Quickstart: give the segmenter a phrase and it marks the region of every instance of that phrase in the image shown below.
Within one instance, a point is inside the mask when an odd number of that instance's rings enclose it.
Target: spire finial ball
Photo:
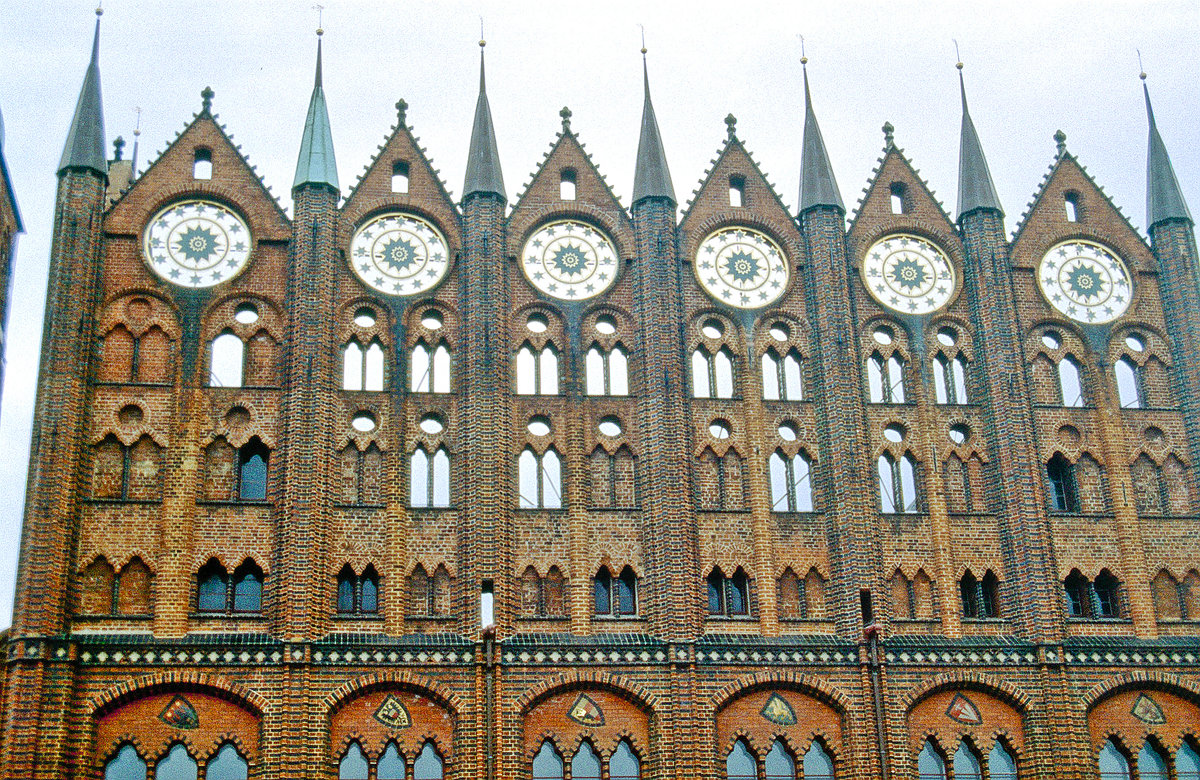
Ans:
[[[319,27],[316,30],[316,35],[319,37],[323,36],[324,31],[323,28]]]
[[[1147,77],[1147,73],[1144,71],[1139,72],[1139,77],[1142,81],[1146,81]]]
[[[644,45],[640,50],[640,51],[643,55],[647,54],[648,50]]]
[[[962,71],[964,67],[964,63],[960,61],[956,63],[955,67],[960,71]]]
[[[481,38],[478,43],[481,49],[485,47],[486,45],[486,40],[485,40]]]
[[[808,60],[807,56],[802,56],[800,61],[802,65],[803,66],[807,64]]]
[[[103,15],[104,11],[101,5],[98,5],[95,11],[95,15],[99,18]]]

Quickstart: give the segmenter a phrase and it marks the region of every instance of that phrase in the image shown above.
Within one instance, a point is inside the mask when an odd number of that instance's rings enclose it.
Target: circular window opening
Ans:
[[[1161,444],[1164,439],[1164,434],[1162,430],[1154,426],[1150,426],[1145,430],[1144,434],[1147,441],[1156,444]]]
[[[599,420],[598,429],[601,435],[608,437],[615,437],[621,434],[622,429],[618,418],[611,416],[607,416]]]
[[[250,422],[250,415],[247,409],[242,406],[235,406],[229,410],[225,416],[225,423],[231,428],[237,428],[246,425]]]
[[[893,331],[889,328],[885,326],[880,326],[875,329],[872,335],[874,340],[881,345],[888,345],[892,344],[894,337]]]
[[[965,424],[955,424],[949,427],[948,435],[952,442],[958,445],[964,444],[970,438],[970,430]]]
[[[142,408],[136,405],[132,404],[124,406],[119,412],[118,417],[119,422],[125,425],[135,424],[142,421],[144,414]]]
[[[360,412],[351,419],[351,424],[354,429],[360,432],[368,432],[372,431],[376,428],[377,424],[375,416],[368,412]]]
[[[374,311],[367,307],[361,307],[355,313],[353,319],[354,324],[359,327],[364,328],[370,327],[376,324],[376,316]]]
[[[1043,333],[1041,340],[1045,347],[1052,350],[1057,349],[1061,346],[1061,338],[1058,333],[1051,331],[1047,331]]]
[[[731,427],[729,421],[722,419],[716,419],[711,422],[709,428],[710,435],[715,439],[721,440],[730,438],[731,432]]]
[[[421,322],[422,326],[428,330],[436,330],[442,327],[444,320],[442,314],[438,311],[434,309],[429,309],[422,315]]]
[[[612,317],[606,315],[598,318],[595,324],[596,331],[604,335],[613,335],[616,331],[616,324]]]
[[[541,437],[546,436],[551,432],[551,426],[548,417],[537,416],[530,419],[527,428],[530,434]]]
[[[1078,445],[1081,440],[1081,434],[1079,430],[1073,426],[1069,425],[1061,426],[1057,433],[1059,441],[1064,444],[1070,446]]]
[[[798,429],[792,422],[784,422],[778,428],[778,434],[780,438],[786,441],[791,442],[796,440],[798,436]]]
[[[431,435],[441,433],[444,429],[444,424],[442,419],[439,415],[431,413],[426,415],[420,420],[419,425],[420,429],[425,433]]]
[[[782,323],[776,323],[769,328],[769,333],[776,342],[785,342],[789,338],[790,332],[787,326]]]
[[[718,339],[724,334],[724,327],[722,323],[715,319],[709,319],[702,324],[701,331],[705,337],[711,339]]]
[[[234,317],[237,322],[243,324],[252,324],[258,321],[260,317],[258,310],[253,304],[247,303],[243,303],[238,305],[235,311]]]
[[[955,330],[949,327],[945,327],[938,330],[937,334],[937,338],[940,343],[945,346],[954,346],[957,342],[957,334]]]
[[[536,313],[529,316],[527,320],[527,326],[528,330],[534,333],[544,333],[548,328],[548,321],[544,315]]]
[[[1144,342],[1140,334],[1133,333],[1126,336],[1125,341],[1126,346],[1131,350],[1135,352],[1142,352],[1145,348]]]
[[[900,443],[904,438],[906,431],[903,425],[896,423],[888,425],[884,431],[884,435],[887,440],[894,443]]]

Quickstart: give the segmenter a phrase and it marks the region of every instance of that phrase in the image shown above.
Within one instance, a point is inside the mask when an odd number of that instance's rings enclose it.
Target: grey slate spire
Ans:
[[[644,100],[640,138],[637,152],[633,191],[633,204],[645,198],[656,197],[668,199],[674,204],[676,200],[665,154],[650,95],[646,57],[646,50],[643,46]]]
[[[1192,218],[1185,202],[1168,154],[1157,128],[1146,83],[1146,74],[1141,72],[1149,125],[1149,133],[1147,171],[1147,223],[1150,228],[1163,221],[1171,219],[1182,219],[1192,222]]]
[[[487,42],[481,39],[479,43],[481,49],[480,72],[480,85],[468,155],[463,194],[463,199],[475,193],[488,193],[498,195],[503,201],[506,196],[497,144],[488,100],[486,95],[484,49]]]
[[[964,215],[979,209],[990,209],[1004,214],[976,131],[969,113],[962,71],[963,66],[960,62],[955,65],[959,69],[960,88],[962,107],[962,120],[960,142],[960,153],[958,207],[958,216],[960,220]]]
[[[318,29],[318,45],[314,85],[306,121],[293,185],[293,189],[306,184],[326,185],[335,190],[339,190],[339,183],[330,125],[322,81],[322,54],[321,41],[322,31]]]
[[[71,126],[58,169],[59,174],[68,169],[86,169],[95,171],[103,176],[107,176],[107,165],[99,67],[98,61],[99,51],[100,17],[103,12],[99,7],[96,11],[97,18],[91,57],[80,92]]]
[[[799,211],[802,213],[817,206],[832,206],[844,212],[845,208],[839,192],[820,129],[813,109],[807,73],[807,57],[802,57],[805,98],[805,119],[802,152],[802,167]]]

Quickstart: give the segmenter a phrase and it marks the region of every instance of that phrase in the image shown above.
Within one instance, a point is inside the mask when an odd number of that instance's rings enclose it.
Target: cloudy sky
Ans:
[[[608,0],[602,3],[525,0],[324,0],[324,73],[343,194],[351,187],[393,125],[397,98],[408,100],[408,118],[453,193],[461,191],[476,91],[480,16],[488,43],[488,86],[510,201],[521,191],[559,129],[559,108],[571,106],[574,128],[623,203],[629,202],[642,99],[639,24],[645,28],[653,96],[678,196],[686,202],[723,140],[725,114],[737,115],[739,134],[791,209],[798,203],[802,101],[800,35],[806,42],[814,101],[844,200],[853,209],[881,153],[883,121],[894,123],[898,143],[954,214],[960,113],[953,39],[961,49],[972,113],[1012,230],[1053,159],[1055,129],[1138,229],[1144,229],[1146,128],[1136,49],[1142,52],[1160,127],[1191,208],[1200,210],[1200,46],[1200,6],[1193,0],[893,0],[882,2]],[[100,66],[108,137],[132,140],[137,107],[142,108],[139,168],[144,169],[198,110],[203,86],[215,89],[214,110],[286,208],[311,84],[317,15],[310,0],[105,0]],[[11,0],[0,4],[0,46],[8,65],[0,74],[6,157],[27,229],[18,246],[0,432],[0,603],[0,626],[9,621],[23,499],[57,165],[87,60],[94,18],[89,0]]]

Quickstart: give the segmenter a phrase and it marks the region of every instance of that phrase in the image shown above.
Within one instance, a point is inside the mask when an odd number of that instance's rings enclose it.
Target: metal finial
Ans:
[[[805,52],[805,40],[803,34],[798,35],[801,45],[801,57],[800,61],[803,67],[807,65],[808,59]]]
[[[962,62],[958,43],[956,39],[952,39],[955,48],[956,56],[956,68],[960,71],[962,71],[964,66],[963,62]]]
[[[134,109],[136,113],[136,120],[135,129],[133,133],[136,139],[140,134],[140,121],[142,112],[142,108],[139,106],[135,106]]]
[[[114,153],[114,161],[119,161],[123,159],[123,149],[126,144],[125,140],[120,135],[113,141]]]
[[[312,6],[313,10],[318,10],[318,26],[316,33],[319,37],[323,35],[323,14],[324,6],[318,3]]]
[[[884,125],[881,127],[884,134],[885,142],[885,148],[890,149],[894,147],[894,126],[889,121],[885,121]]]
[[[641,48],[640,50],[644,58],[647,52],[647,48],[645,42],[645,29],[643,24],[638,24],[641,31]]]
[[[725,117],[725,123],[727,127],[727,134],[730,140],[736,138],[736,128],[737,118],[731,113]]]
[[[402,98],[395,104],[398,114],[398,121],[401,126],[406,126],[406,113],[408,106],[407,102]]]
[[[1061,129],[1056,131],[1053,137],[1056,143],[1058,156],[1061,156],[1066,153],[1066,134]]]
[[[1144,69],[1142,61],[1142,57],[1139,49],[1135,49],[1137,54],[1139,69],[1139,78],[1143,81],[1147,80],[1147,75]]]
[[[100,17],[103,15],[104,11],[102,7],[102,0],[99,1],[95,12],[95,16]]]
[[[206,86],[201,92],[202,102],[202,113],[206,115],[211,114],[212,100],[215,94],[210,86]]]
[[[572,116],[572,112],[568,107],[564,106],[560,111],[559,114],[562,119],[562,124],[563,132],[570,132],[570,121]]]
[[[484,32],[484,20],[482,14],[479,18],[480,22],[480,35],[479,46],[482,48],[486,46],[486,42]]]

